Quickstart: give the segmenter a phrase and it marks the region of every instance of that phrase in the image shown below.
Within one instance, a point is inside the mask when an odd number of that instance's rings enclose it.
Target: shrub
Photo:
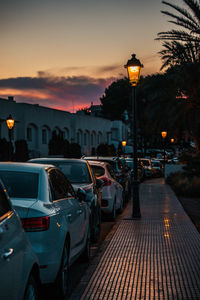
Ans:
[[[192,176],[186,172],[178,172],[170,174],[166,181],[171,187],[178,196],[191,197],[200,197],[200,177],[196,176],[197,175]]]

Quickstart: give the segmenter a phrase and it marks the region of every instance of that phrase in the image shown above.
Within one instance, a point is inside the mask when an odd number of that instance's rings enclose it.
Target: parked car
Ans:
[[[116,216],[116,211],[122,212],[124,204],[123,203],[123,188],[116,179],[114,171],[112,167],[109,163],[96,161],[92,161],[88,160],[89,163],[92,168],[93,171],[97,178],[103,180],[104,184],[103,188],[102,189],[102,193],[101,208],[102,212],[106,214],[112,220],[114,220]]]
[[[152,169],[151,160],[148,158],[140,158],[140,160],[143,164],[145,169],[145,177],[150,178],[148,177],[152,177],[153,174]]]
[[[153,160],[151,160],[152,170],[152,176],[155,177],[159,177],[163,176],[164,172],[164,168],[160,161],[158,160],[151,159]]]
[[[4,183],[10,196],[11,202],[21,219],[24,229],[39,260],[41,280],[42,283],[56,283],[58,293],[60,298],[67,294],[67,285],[69,274],[69,267],[76,259],[82,255],[87,260],[89,256],[90,244],[89,208],[85,201],[86,196],[84,191],[79,189],[76,195],[70,183],[61,171],[53,165],[48,165],[24,163],[0,163],[0,177]]]
[[[138,179],[141,183],[144,180],[145,176],[145,169],[143,164],[138,158],[138,164],[137,168],[138,172]],[[133,161],[133,158],[126,158],[126,162],[131,171],[131,175],[133,179],[134,177]]]
[[[38,299],[38,291],[40,283],[39,266],[38,260],[24,231],[22,225],[18,216],[14,209],[13,209],[6,190],[1,181],[0,182],[0,299],[18,300],[22,299],[26,300],[33,299]]]
[[[126,202],[128,201],[131,194],[130,181],[130,172],[129,168],[125,168],[122,162],[122,161],[123,160],[118,157],[108,157],[92,156],[90,157],[84,157],[85,160],[101,161],[110,163],[114,170],[117,181],[122,185],[123,189],[123,193],[124,201]]]
[[[32,163],[53,164],[61,170],[71,183],[76,192],[80,186],[86,192],[87,198],[87,202],[89,205],[91,212],[90,218],[91,228],[91,240],[95,242],[98,240],[100,232],[101,224],[101,197],[102,191],[101,193],[102,180],[96,180],[92,170],[87,162],[87,161],[79,159],[57,158],[35,158],[28,161]]]

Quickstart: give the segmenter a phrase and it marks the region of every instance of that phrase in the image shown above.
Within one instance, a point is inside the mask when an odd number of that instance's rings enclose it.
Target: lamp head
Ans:
[[[137,59],[135,54],[132,54],[132,57],[127,63],[124,67],[127,69],[129,82],[130,82],[132,86],[136,86],[137,85],[140,78],[140,73],[141,69],[143,66],[139,60]]]
[[[161,134],[164,139],[166,138],[167,134],[167,132],[166,131],[162,131]]]
[[[12,131],[12,129],[14,126],[15,120],[12,118],[11,113],[8,118],[6,120],[7,125],[10,131],[11,129]]]
[[[123,148],[124,147],[126,146],[126,141],[122,141]]]

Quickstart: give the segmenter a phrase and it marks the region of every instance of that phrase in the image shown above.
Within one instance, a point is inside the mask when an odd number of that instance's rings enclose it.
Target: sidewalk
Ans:
[[[153,180],[141,184],[140,189],[140,201],[142,218],[139,220],[131,220],[131,205],[128,206],[123,217],[117,225],[116,229],[99,260],[96,264],[92,262],[88,270],[81,281],[80,286],[86,286],[80,297],[80,290],[78,287],[69,300],[82,299],[82,300],[91,299],[146,299],[150,300],[171,299],[200,300],[200,235],[184,211],[181,205],[172,191],[164,182],[164,180]]]

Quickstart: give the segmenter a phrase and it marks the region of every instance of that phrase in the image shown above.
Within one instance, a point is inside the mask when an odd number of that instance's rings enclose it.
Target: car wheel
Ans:
[[[83,252],[81,256],[81,261],[86,262],[88,262],[90,258],[90,254],[91,238],[91,233],[90,228],[89,226],[88,231],[87,238],[85,247]]]
[[[25,292],[23,300],[35,300],[39,299],[38,296],[38,286],[35,279],[33,275],[31,274],[29,277],[28,282],[26,286]]]
[[[65,243],[63,251],[61,263],[59,271],[56,282],[56,288],[59,299],[63,299],[67,294],[69,289],[69,244],[70,243],[66,242]]]

